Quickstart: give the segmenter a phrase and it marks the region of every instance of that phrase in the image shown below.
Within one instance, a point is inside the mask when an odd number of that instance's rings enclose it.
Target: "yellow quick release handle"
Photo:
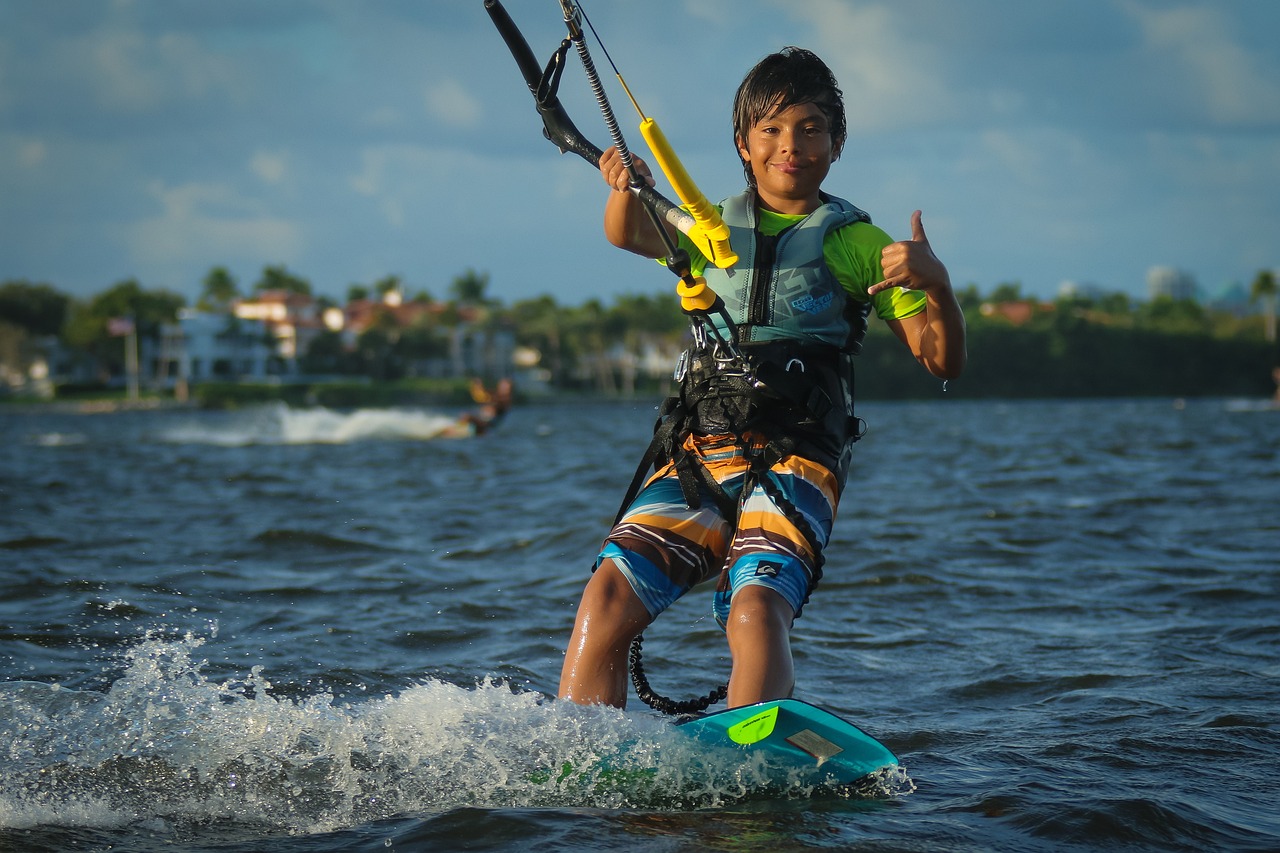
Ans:
[[[681,308],[686,312],[700,311],[705,312],[710,311],[715,304],[718,295],[706,285],[705,278],[700,275],[692,278],[692,284],[688,284],[682,279],[676,286],[677,293],[681,300]]]
[[[734,265],[739,259],[730,246],[730,232],[715,207],[709,203],[684,168],[662,131],[653,119],[645,115],[614,65],[615,74],[641,119],[640,130],[657,163],[694,220],[694,224],[683,231],[707,259],[722,269]],[[685,312],[709,312],[714,309],[719,310],[731,328],[733,324],[719,297],[706,283],[705,278],[684,271],[676,288]]]
[[[644,117],[640,125],[640,129],[657,163],[695,220],[696,228],[687,233],[704,255],[719,268],[728,268],[738,261],[738,255],[731,250],[729,239],[730,233],[717,210],[700,191],[679,160],[660,128],[652,118]]]

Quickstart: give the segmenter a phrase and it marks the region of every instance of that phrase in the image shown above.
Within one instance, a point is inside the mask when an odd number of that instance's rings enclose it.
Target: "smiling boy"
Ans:
[[[823,557],[861,423],[853,416],[852,358],[860,349],[872,308],[926,369],[942,379],[957,377],[965,365],[965,325],[945,267],[933,253],[917,210],[911,219],[912,240],[895,242],[849,202],[826,194],[821,188],[847,137],[842,93],[828,67],[810,51],[792,47],[762,59],[744,78],[733,103],[734,140],[749,187],[719,205],[740,261],[724,271],[709,263],[688,240],[671,233],[690,254],[694,270],[721,296],[737,328],[740,357],[730,358],[709,344],[690,348],[678,397],[668,402],[659,468],[627,506],[607,538],[582,597],[561,675],[560,696],[575,702],[626,705],[627,650],[632,640],[668,606],[700,582],[719,578],[712,611],[727,633],[732,662],[727,701],[730,707],[789,696],[794,688],[790,630],[822,574]],[[646,257],[664,257],[666,246],[633,192],[617,151],[610,147],[599,160],[602,176],[611,189],[604,216],[606,238],[615,245]],[[652,183],[648,167],[637,158],[635,167]]]

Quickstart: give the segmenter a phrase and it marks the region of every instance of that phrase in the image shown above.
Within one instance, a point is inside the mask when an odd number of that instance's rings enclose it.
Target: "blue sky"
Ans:
[[[87,296],[126,278],[195,297],[209,268],[223,264],[248,291],[266,265],[282,264],[333,298],[393,273],[410,289],[444,296],[453,277],[471,268],[491,275],[490,293],[509,302],[549,292],[564,303],[660,290],[675,282],[661,267],[610,248],[601,238],[600,213],[607,189],[589,166],[543,141],[529,94],[478,0],[0,0],[0,280],[29,279]],[[1024,292],[1050,298],[1066,280],[1145,297],[1146,270],[1157,264],[1185,269],[1209,294],[1280,262],[1280,2],[1266,0],[586,0],[584,7],[641,104],[660,123],[704,193],[715,199],[739,190],[742,180],[729,129],[730,101],[741,76],[760,57],[789,43],[811,47],[831,64],[845,92],[851,137],[826,187],[867,210],[893,236],[907,237],[911,211],[920,207],[931,240],[959,285],[1022,282]],[[542,60],[564,35],[557,0],[510,0],[505,4]],[[608,139],[573,55],[561,95],[581,128],[601,146]],[[609,74],[606,83],[632,145],[643,154],[634,114]]]

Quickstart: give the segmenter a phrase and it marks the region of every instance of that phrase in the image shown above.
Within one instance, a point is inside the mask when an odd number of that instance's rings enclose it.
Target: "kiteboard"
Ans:
[[[835,714],[801,700],[783,699],[729,709],[678,723],[678,729],[702,743],[717,747],[736,747],[745,751],[763,751],[768,760],[799,782],[818,785],[849,785],[883,769],[896,767],[899,761],[890,750],[870,735]]]
[[[856,790],[880,777],[880,772],[898,769],[898,760],[888,748],[859,728],[832,713],[800,700],[784,699],[743,706],[680,721],[670,730],[678,734],[675,742],[666,742],[671,751],[650,752],[639,740],[629,740],[587,759],[564,760],[557,769],[539,768],[526,777],[537,785],[552,785],[564,789],[651,795],[658,791],[653,784],[663,776],[699,768],[714,774],[739,763],[752,767],[752,784],[761,792],[788,792],[800,789]],[[663,782],[672,791],[670,777]]]

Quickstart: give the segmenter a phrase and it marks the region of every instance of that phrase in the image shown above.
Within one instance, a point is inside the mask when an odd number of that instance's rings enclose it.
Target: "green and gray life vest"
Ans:
[[[739,327],[741,344],[783,340],[830,345],[850,354],[858,352],[866,332],[870,303],[851,299],[824,261],[823,243],[829,232],[857,221],[870,222],[869,215],[841,198],[823,195],[823,204],[807,217],[778,235],[766,236],[756,230],[757,215],[754,190],[725,199],[721,216],[730,230],[730,242],[741,258],[734,267],[723,270],[708,264],[703,273],[709,287],[723,299],[731,317]]]

